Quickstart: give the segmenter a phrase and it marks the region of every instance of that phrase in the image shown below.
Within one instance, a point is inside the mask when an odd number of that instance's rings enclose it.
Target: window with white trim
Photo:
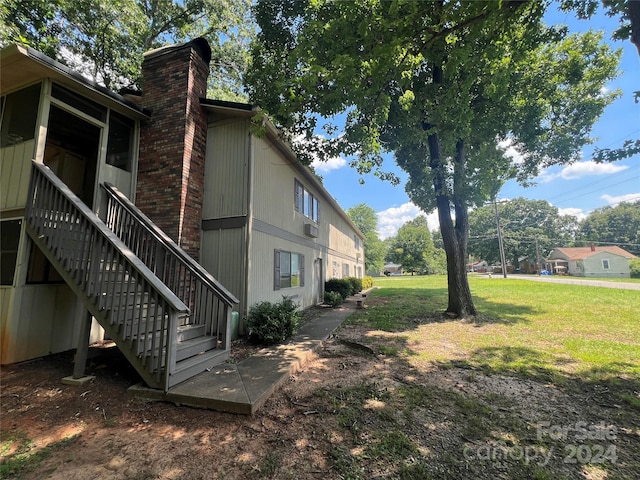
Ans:
[[[603,269],[607,270],[610,269],[610,261],[607,259],[602,259],[602,265]]]
[[[294,185],[294,204],[295,210],[317,223],[319,223],[319,201],[309,190],[305,188],[303,184],[296,179]]]
[[[350,276],[350,268],[349,264],[345,263],[342,266],[343,271],[342,273],[342,277],[345,278]]]
[[[304,274],[305,270],[304,259],[304,255],[297,253],[279,250],[274,250],[274,290],[278,290],[283,288],[300,287],[304,286]]]

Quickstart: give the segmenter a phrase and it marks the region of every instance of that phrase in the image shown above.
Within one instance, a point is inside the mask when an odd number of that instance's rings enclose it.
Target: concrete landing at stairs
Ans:
[[[227,412],[253,415],[277,388],[302,366],[311,354],[356,308],[356,300],[362,298],[358,295],[347,299],[339,308],[331,309],[303,325],[295,336],[284,344],[262,349],[248,358],[237,363],[225,363],[211,369],[173,387],[166,393],[159,390],[151,389],[141,384],[130,387],[128,391],[130,395],[146,399],[171,402],[176,404]]]

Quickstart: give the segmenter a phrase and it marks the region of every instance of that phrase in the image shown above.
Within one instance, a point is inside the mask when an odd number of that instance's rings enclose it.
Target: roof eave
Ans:
[[[150,112],[122,96],[84,77],[58,61],[52,59],[32,48],[18,44],[12,44],[0,50],[0,62],[3,68],[2,76],[0,82],[0,90],[3,94],[23,87],[42,79],[49,78],[74,91],[78,91],[87,97],[91,99],[127,114],[134,118],[142,119],[149,118]]]

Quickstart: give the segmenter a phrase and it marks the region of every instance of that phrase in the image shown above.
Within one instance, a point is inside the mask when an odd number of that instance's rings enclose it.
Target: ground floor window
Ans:
[[[279,250],[274,250],[274,289],[277,290],[282,288],[299,287],[304,286],[304,255],[297,253]]]
[[[13,285],[17,260],[18,249],[21,231],[22,219],[8,220],[0,222],[0,228],[1,234],[0,238],[1,242],[0,272],[0,285]]]
[[[350,276],[350,269],[349,264],[346,264],[346,263],[342,265],[343,272],[342,273],[342,277],[345,278]]]

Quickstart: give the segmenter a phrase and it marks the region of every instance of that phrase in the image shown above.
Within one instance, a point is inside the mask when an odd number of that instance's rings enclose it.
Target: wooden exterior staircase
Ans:
[[[156,226],[111,184],[103,185],[107,200],[106,223],[87,206],[46,166],[34,162],[25,217],[25,227],[28,234],[103,328],[108,338],[112,339],[149,387],[168,391],[171,387],[228,359],[231,345],[231,307],[239,301]],[[86,342],[79,340],[78,351],[88,347],[88,332]],[[77,354],[75,375],[84,369],[84,361],[79,367]]]

